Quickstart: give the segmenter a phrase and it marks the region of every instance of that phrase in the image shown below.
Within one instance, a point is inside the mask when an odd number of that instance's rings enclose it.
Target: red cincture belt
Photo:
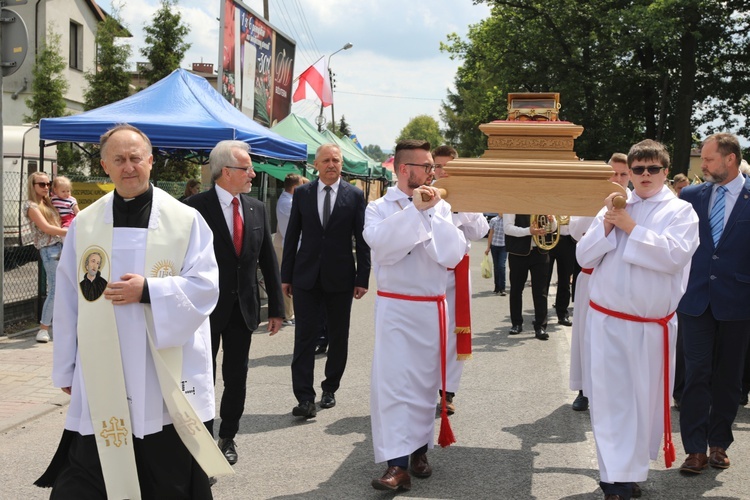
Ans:
[[[675,314],[675,311],[663,318],[657,319],[645,318],[611,310],[590,301],[590,307],[607,315],[630,321],[644,323],[657,323],[662,325],[663,331],[664,385],[664,436],[665,442],[664,447],[666,468],[670,468],[676,456],[671,434],[671,418],[669,396],[669,360],[668,323]]]
[[[456,322],[454,333],[457,335],[457,360],[461,361],[471,359],[472,355],[471,319],[470,300],[469,271],[469,256],[467,253],[455,268],[449,268],[449,270],[454,272],[456,285],[454,314]]]
[[[585,274],[591,275],[594,269],[592,268],[582,268],[581,271],[582,272]]]
[[[446,394],[446,353],[447,331],[447,322],[445,304],[445,294],[436,296],[418,296],[399,294],[378,290],[376,295],[393,299],[422,302],[433,302],[437,303],[438,310],[439,324],[441,379],[442,388],[441,407],[441,426],[438,441],[441,447],[445,447],[457,442],[450,426],[450,422],[447,415]]]

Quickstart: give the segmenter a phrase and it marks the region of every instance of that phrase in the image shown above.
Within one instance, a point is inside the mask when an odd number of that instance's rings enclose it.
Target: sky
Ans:
[[[296,41],[295,78],[322,56],[328,57],[349,42],[354,47],[331,56],[330,66],[335,74],[334,110],[337,123],[343,113],[352,131],[363,145],[374,144],[391,151],[400,132],[412,118],[424,114],[439,120],[439,108],[453,82],[460,61],[452,61],[446,53],[439,52],[440,43],[452,32],[464,37],[470,27],[490,15],[487,5],[473,5],[472,0],[269,0],[269,24]],[[219,52],[219,15],[223,0],[179,0],[177,7],[190,30],[187,41],[192,45],[181,65],[188,70],[194,62],[213,63],[216,70]],[[115,5],[120,5],[120,16],[132,34],[133,62],[145,60],[139,50],[144,44],[143,29],[159,6],[159,0],[114,0]],[[307,100],[292,104],[292,112],[305,117],[312,123],[320,112],[320,101]],[[263,0],[244,0],[244,5],[262,15]],[[112,1],[99,0],[99,4],[108,12],[112,11]],[[323,115],[330,121],[332,108],[326,107]]]

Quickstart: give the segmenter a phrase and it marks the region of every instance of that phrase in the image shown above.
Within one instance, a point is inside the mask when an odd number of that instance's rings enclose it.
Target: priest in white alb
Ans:
[[[129,125],[118,125],[101,137],[101,164],[115,185],[115,190],[80,212],[70,227],[58,268],[54,323],[53,383],[71,396],[63,439],[51,466],[37,484],[53,487],[52,498],[211,498],[208,476],[231,473],[231,469],[202,423],[215,417],[209,317],[218,299],[218,270],[213,251],[213,235],[200,214],[148,182],[153,160],[151,142],[141,131]],[[90,301],[79,286],[90,254],[101,256],[99,270],[108,283],[104,293]]]
[[[453,224],[450,206],[440,198],[438,190],[430,185],[435,167],[428,142],[409,140],[397,144],[394,162],[398,181],[383,197],[368,204],[363,235],[370,248],[378,289],[375,310],[375,344],[371,376],[371,419],[375,462],[388,461],[388,468],[383,476],[372,481],[372,487],[381,490],[411,489],[411,475],[422,478],[430,477],[432,469],[427,460],[427,449],[433,447],[435,414],[434,396],[440,387],[445,388],[445,362],[447,335],[447,323],[445,295],[449,270],[460,262],[466,252],[466,241],[462,232]],[[447,445],[454,441],[450,428],[443,397],[440,445]]]

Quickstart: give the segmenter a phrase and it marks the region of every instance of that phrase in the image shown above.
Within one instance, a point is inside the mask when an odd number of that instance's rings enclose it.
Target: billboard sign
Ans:
[[[245,114],[266,127],[270,127],[290,114],[292,94],[291,90],[295,51],[295,42],[268,23],[259,15],[236,0],[225,0],[221,15],[222,34],[220,52],[219,77],[221,94],[234,106]]]

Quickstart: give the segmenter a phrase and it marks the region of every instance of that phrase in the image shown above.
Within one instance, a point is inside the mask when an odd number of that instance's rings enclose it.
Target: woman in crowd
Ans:
[[[67,234],[67,229],[61,227],[59,214],[53,206],[49,196],[51,183],[47,174],[43,172],[33,172],[28,179],[28,199],[24,202],[23,211],[28,221],[34,245],[39,251],[47,278],[47,296],[42,309],[40,328],[36,337],[37,342],[45,343],[50,340],[49,330],[52,320],[55,290],[55,274],[61,251],[63,238]]]

